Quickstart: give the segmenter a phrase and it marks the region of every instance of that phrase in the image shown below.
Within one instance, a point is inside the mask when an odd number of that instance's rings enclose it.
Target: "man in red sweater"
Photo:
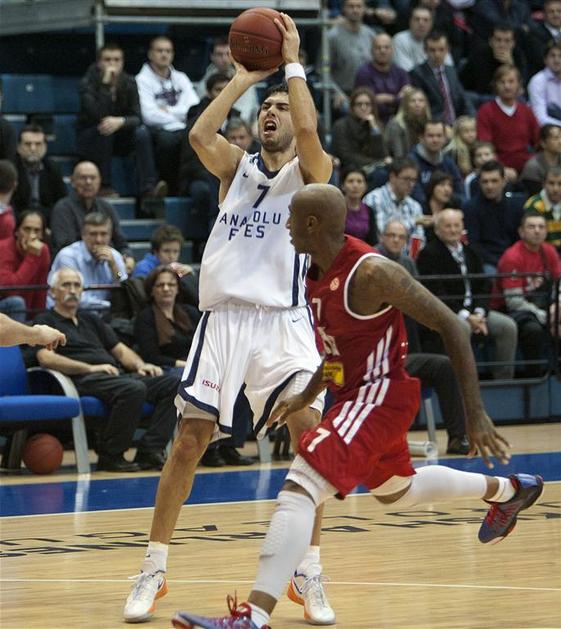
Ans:
[[[507,313],[517,322],[519,333],[519,342],[525,361],[538,361],[543,359],[548,338],[547,321],[551,326],[555,308],[552,303],[553,283],[561,277],[561,261],[554,246],[545,242],[547,231],[545,217],[538,212],[529,210],[523,217],[519,228],[520,240],[507,249],[499,260],[497,269],[498,273],[537,273],[532,275],[505,277],[497,279],[497,286],[501,296],[495,305],[500,306],[503,298]],[[526,365],[526,375],[530,377],[540,377],[544,368],[538,363]]]
[[[39,211],[29,210],[22,213],[18,218],[14,234],[0,241],[0,286],[35,285],[46,285],[51,259],[49,249],[43,241],[45,229],[43,216]],[[25,307],[32,318],[35,312],[45,308],[46,290],[34,290],[32,291],[10,291],[2,294],[2,296],[21,296],[25,303]]]
[[[477,135],[479,140],[493,143],[496,150],[499,161],[506,166],[513,168],[520,173],[528,159],[533,155],[530,148],[539,146],[539,124],[532,111],[526,104],[516,101],[522,91],[522,84],[520,74],[517,68],[513,65],[503,64],[495,71],[493,80],[496,96],[495,100],[486,103],[479,108],[477,115]]]

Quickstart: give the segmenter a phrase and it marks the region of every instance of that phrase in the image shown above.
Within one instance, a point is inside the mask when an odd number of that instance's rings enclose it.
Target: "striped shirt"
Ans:
[[[363,198],[363,202],[372,208],[376,218],[378,233],[383,233],[385,226],[389,220],[398,220],[406,226],[410,236],[415,235],[424,239],[424,231],[422,225],[416,225],[416,220],[423,215],[422,205],[409,195],[400,200],[398,200],[389,183],[383,186],[375,189],[370,192]]]

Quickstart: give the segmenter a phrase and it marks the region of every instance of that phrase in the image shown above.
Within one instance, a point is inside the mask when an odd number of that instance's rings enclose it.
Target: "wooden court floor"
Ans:
[[[561,481],[548,482],[540,502],[520,517],[517,528],[506,541],[491,547],[478,543],[477,530],[486,509],[483,502],[462,501],[427,506],[422,509],[387,513],[366,494],[348,497],[344,502],[333,500],[327,504],[321,553],[325,573],[332,580],[325,586],[337,614],[338,628],[366,629],[377,628],[561,628]],[[121,608],[131,585],[127,578],[137,572],[143,554],[151,517],[151,508],[9,517],[0,520],[2,545],[0,626],[4,629],[122,628]],[[275,501],[250,501],[184,506],[173,541],[168,570],[170,593],[160,601],[151,628],[170,627],[169,619],[177,608],[218,615],[226,611],[225,596],[236,591],[242,600],[250,589],[261,544]],[[503,429],[519,451],[561,453],[561,424]],[[274,629],[306,626],[299,607],[282,597],[271,621]],[[26,484],[30,478],[2,478],[1,483]]]

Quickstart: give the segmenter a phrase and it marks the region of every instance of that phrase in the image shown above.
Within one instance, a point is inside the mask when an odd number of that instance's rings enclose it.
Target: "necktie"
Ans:
[[[455,114],[454,109],[446,83],[445,84],[444,72],[442,68],[438,68],[437,72],[439,87],[441,94],[443,102],[443,121],[448,125],[453,125],[455,118]]]

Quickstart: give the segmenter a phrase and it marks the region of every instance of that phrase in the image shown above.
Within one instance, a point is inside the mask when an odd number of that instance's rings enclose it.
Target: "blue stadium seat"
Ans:
[[[79,87],[80,79],[75,77],[61,77],[56,76],[52,77],[53,87],[54,111],[63,113],[77,113],[80,108]]]
[[[120,220],[129,219],[135,219],[135,213],[136,203],[135,199],[131,197],[127,198],[110,199],[106,199],[112,206],[118,215]]]
[[[19,133],[23,127],[27,124],[27,119],[25,115],[17,114],[7,114],[2,117],[9,122],[15,129],[19,137]]]
[[[163,224],[163,220],[153,219],[125,219],[120,222],[122,231],[128,241],[143,241],[150,240],[154,231]]]
[[[67,176],[71,176],[77,160],[75,157],[67,156],[58,156],[49,154],[48,156],[54,161],[59,168],[63,177]]]
[[[111,162],[111,175],[113,188],[118,192],[121,197],[137,196],[137,191],[138,187],[135,162],[132,156],[119,157],[114,155]]]
[[[53,138],[48,140],[48,149],[50,154],[57,155],[72,155],[76,154],[76,115],[72,114],[55,114],[53,117]]]
[[[188,240],[205,240],[208,236],[208,221],[207,217],[201,217],[193,208],[192,200],[188,197],[167,197],[165,200],[165,222],[179,228],[183,235]]]
[[[80,403],[84,416],[95,417],[106,417],[109,413],[107,406],[102,401],[95,397],[91,396],[80,397]],[[145,402],[142,408],[141,415],[143,417],[148,417],[154,412],[154,405],[148,402]]]
[[[22,114],[43,113],[51,113],[55,111],[54,100],[54,91],[51,75],[11,74],[1,74],[0,79],[3,90],[3,103],[2,108],[5,113],[18,113]]]

